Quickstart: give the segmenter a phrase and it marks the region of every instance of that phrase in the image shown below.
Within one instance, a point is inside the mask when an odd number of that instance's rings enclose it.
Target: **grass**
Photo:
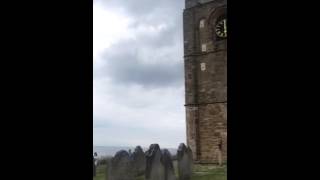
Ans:
[[[107,180],[106,178],[107,174],[106,169],[107,169],[105,164],[103,165],[101,165],[97,167],[96,177],[93,178],[93,180]]]
[[[194,171],[193,175],[192,180],[226,180],[227,178],[227,170],[226,166],[219,167],[213,166],[206,165],[208,166],[200,165],[195,165],[194,167]]]
[[[227,178],[227,173],[226,166],[219,167],[206,165],[194,165],[194,173],[192,179],[193,180],[226,180]],[[95,180],[107,180],[106,175],[107,177],[106,170],[106,165],[99,165],[97,169],[97,176],[92,179]],[[137,179],[135,180],[145,180],[145,179],[142,175],[141,177],[137,177]],[[175,170],[177,170],[176,163],[177,162],[174,162]],[[176,177],[178,177],[177,172],[176,173]]]

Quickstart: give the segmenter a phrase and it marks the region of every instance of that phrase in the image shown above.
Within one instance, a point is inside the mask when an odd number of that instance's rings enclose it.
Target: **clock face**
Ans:
[[[218,22],[216,25],[216,26],[215,30],[218,37],[222,38],[226,38],[227,36],[227,20],[225,19],[223,19],[219,21]]]

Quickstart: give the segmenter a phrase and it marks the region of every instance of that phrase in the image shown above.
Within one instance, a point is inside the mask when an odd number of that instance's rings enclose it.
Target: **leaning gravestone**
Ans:
[[[183,143],[181,143],[178,148],[177,155],[178,162],[178,166],[179,180],[191,180],[192,172],[193,160],[192,156],[192,152],[190,148],[185,146],[185,144]]]
[[[148,150],[147,152],[146,150],[146,171],[145,176],[146,180],[165,180],[165,169],[162,163],[161,162],[161,153],[162,155],[160,148],[158,144],[151,144]]]
[[[133,171],[134,175],[139,176],[144,174],[145,173],[146,165],[146,160],[145,153],[144,153],[142,148],[139,146],[137,146],[131,156],[132,161],[133,165]]]
[[[110,160],[108,167],[108,180],[133,180],[134,178],[132,171],[132,162],[131,160],[128,152],[124,150],[120,150],[122,151],[118,151],[114,157]]]
[[[162,152],[161,161],[164,167],[165,176],[165,180],[176,180],[176,178],[174,172],[174,168],[171,155],[169,151],[166,149],[164,149],[160,152]]]

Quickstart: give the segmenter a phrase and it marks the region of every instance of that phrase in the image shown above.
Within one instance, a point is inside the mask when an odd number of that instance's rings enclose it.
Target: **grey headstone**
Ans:
[[[146,150],[146,171],[145,176],[146,180],[165,180],[165,169],[162,163],[161,162],[161,158],[162,154],[160,148],[158,144],[151,144],[148,150],[147,152]]]
[[[145,173],[146,165],[146,160],[145,153],[144,153],[142,148],[139,146],[137,146],[131,156],[132,161],[133,165],[133,170],[135,175],[138,176],[143,175]]]
[[[172,160],[172,157],[170,153],[167,149],[164,149],[160,152],[162,152],[161,161],[164,166],[165,174],[165,180],[176,180],[175,174],[174,172],[174,168]]]
[[[192,152],[190,148],[188,147],[183,143],[181,143],[178,148],[177,155],[178,164],[178,168],[179,180],[191,180],[193,163]]]
[[[108,180],[133,180],[134,178],[132,170],[132,162],[131,160],[128,152],[124,150],[120,150],[122,151],[118,151],[114,157],[110,160],[108,167]]]
[[[93,158],[93,177],[97,176],[96,175],[96,169],[95,158]]]

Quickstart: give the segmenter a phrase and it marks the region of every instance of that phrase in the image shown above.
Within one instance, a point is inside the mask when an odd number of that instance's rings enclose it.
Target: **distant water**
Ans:
[[[117,152],[121,150],[125,150],[128,151],[130,148],[132,153],[136,147],[127,147],[111,146],[93,146],[93,152],[97,152],[98,156],[98,157],[105,156],[114,156],[116,153]],[[166,148],[170,151],[171,155],[175,155],[177,153],[177,149],[170,148]],[[148,150],[148,148],[147,147],[143,147],[141,148],[145,151],[144,152]]]

